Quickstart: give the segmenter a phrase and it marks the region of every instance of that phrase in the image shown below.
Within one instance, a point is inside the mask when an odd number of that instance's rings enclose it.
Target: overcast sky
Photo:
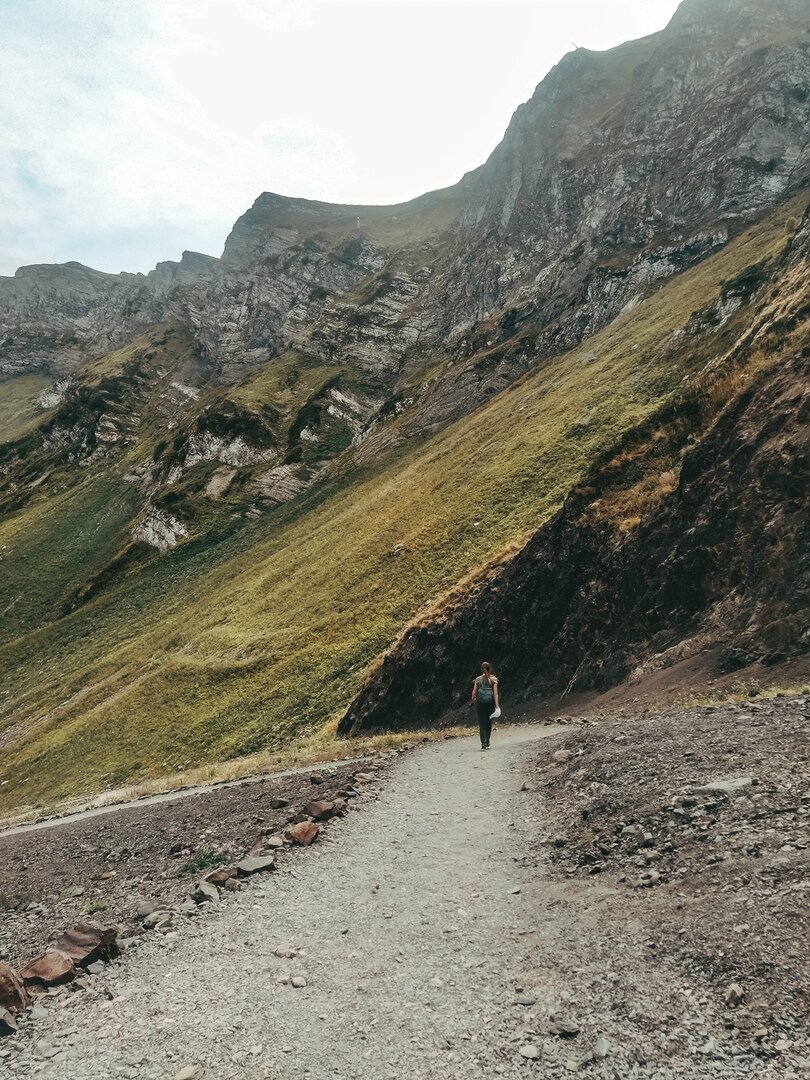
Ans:
[[[664,27],[678,0],[26,0],[0,0],[0,273],[12,273],[20,264],[77,260],[107,271],[145,270],[187,248],[219,255],[230,226],[263,190],[339,202],[393,203],[454,182],[485,159],[500,139],[515,107],[530,96],[537,82],[574,44],[600,50]]]

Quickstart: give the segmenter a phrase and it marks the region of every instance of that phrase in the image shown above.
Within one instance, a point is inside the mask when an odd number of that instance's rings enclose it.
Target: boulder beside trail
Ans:
[[[320,830],[319,825],[311,821],[307,820],[289,826],[286,831],[286,835],[293,843],[308,847],[318,836]]]
[[[0,1036],[7,1035],[11,1035],[15,1033],[17,1029],[16,1015],[9,1010],[0,1008]]]
[[[315,821],[326,821],[335,816],[337,812],[334,803],[330,801],[319,800],[315,800],[306,804],[303,809],[303,813]]]
[[[255,856],[249,856],[236,863],[235,869],[238,876],[243,877],[275,869],[275,858],[271,855],[257,855]]]
[[[224,866],[216,869],[205,876],[204,880],[216,886],[222,886],[228,880],[236,875],[237,871],[236,866]]]
[[[76,968],[72,957],[58,949],[48,949],[44,953],[30,961],[20,970],[19,974],[26,987],[35,990],[70,981],[76,976]]]
[[[0,1010],[6,1010],[12,1013],[22,1012],[27,1006],[28,1002],[28,995],[21,977],[6,962],[0,962]]]
[[[135,911],[136,917],[140,920],[144,919],[155,912],[161,910],[163,905],[159,902],[154,900],[146,900],[139,902],[136,906]]]
[[[63,933],[54,944],[54,948],[70,957],[76,965],[85,966],[101,960],[106,961],[119,954],[116,941],[117,933],[114,928],[103,928],[87,923],[79,923]]]
[[[551,1017],[548,1027],[549,1034],[569,1038],[576,1036],[580,1030],[580,1025],[576,1022],[568,1018],[562,1017]]]
[[[198,905],[209,902],[218,903],[219,895],[217,887],[213,884],[206,880],[201,880],[193,894],[193,899]]]
[[[147,915],[142,921],[143,928],[147,930],[151,930],[167,928],[173,923],[175,914],[173,909],[160,908]]]

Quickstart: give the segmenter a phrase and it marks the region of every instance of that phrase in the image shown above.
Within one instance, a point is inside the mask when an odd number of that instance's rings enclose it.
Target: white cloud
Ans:
[[[499,140],[514,108],[531,94],[536,83],[573,43],[600,49],[663,27],[677,0],[114,0],[4,0],[0,73],[0,185],[0,272],[9,273],[22,263],[76,259],[107,270],[148,270],[159,259],[177,257],[184,247],[218,254],[232,223],[263,190],[343,202],[392,202],[452,183],[483,161]]]

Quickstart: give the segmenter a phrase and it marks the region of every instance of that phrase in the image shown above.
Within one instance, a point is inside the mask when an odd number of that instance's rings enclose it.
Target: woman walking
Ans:
[[[499,698],[499,685],[490,663],[484,661],[481,665],[482,674],[474,680],[472,691],[472,703],[476,706],[482,750],[489,749],[491,733],[493,712],[500,715]]]

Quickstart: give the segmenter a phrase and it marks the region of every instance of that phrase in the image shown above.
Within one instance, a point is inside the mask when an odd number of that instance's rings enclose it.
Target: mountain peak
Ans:
[[[19,267],[15,273],[14,277],[19,280],[28,280],[35,279],[42,280],[51,279],[78,280],[82,279],[91,281],[114,280],[117,276],[93,268],[74,260],[63,263],[49,264],[30,264]]]
[[[806,0],[770,0],[766,5],[760,0],[682,0],[667,29],[718,29],[742,19],[755,21],[758,25],[781,24],[794,21],[803,26],[810,25],[810,3]]]

